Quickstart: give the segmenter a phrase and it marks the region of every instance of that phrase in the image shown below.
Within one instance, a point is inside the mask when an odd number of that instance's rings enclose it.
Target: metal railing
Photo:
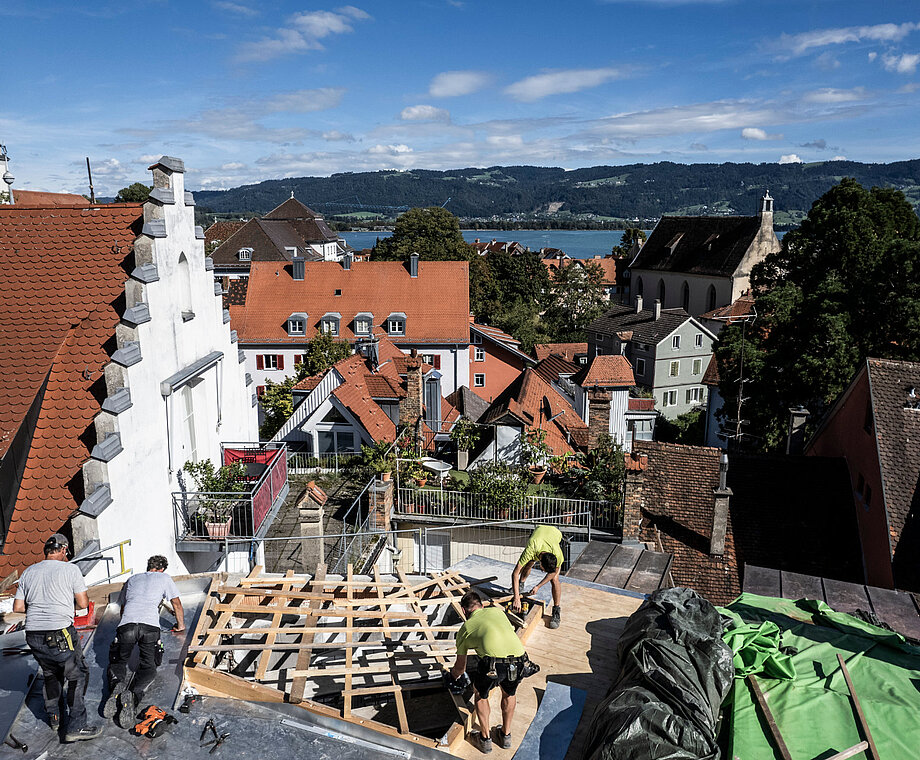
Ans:
[[[291,474],[305,474],[327,472],[338,472],[353,466],[361,461],[361,453],[352,451],[334,452],[326,452],[318,454],[302,451],[288,451],[288,469]]]
[[[127,539],[118,543],[110,545],[88,555],[75,558],[71,561],[76,563],[99,560],[104,561],[106,566],[106,577],[89,585],[94,586],[111,583],[113,579],[133,573],[133,569],[126,566],[125,555],[125,547],[131,545],[131,539]],[[112,573],[112,564],[116,559],[103,553],[118,548],[119,556],[119,565],[116,572]]]
[[[242,481],[247,489],[239,492],[197,492],[181,491],[172,493],[176,541],[226,541],[229,537],[240,538],[257,536],[266,518],[287,484],[287,455],[285,443],[262,443],[224,444],[222,454],[223,464],[238,462],[243,464],[247,472]]]
[[[613,529],[622,525],[622,509],[618,503],[531,495],[515,500],[496,502],[495,497],[485,494],[467,492],[427,489],[399,488],[394,511],[403,515],[422,515],[470,520],[541,520],[557,518],[568,524],[586,526],[583,516],[590,513],[594,526]]]

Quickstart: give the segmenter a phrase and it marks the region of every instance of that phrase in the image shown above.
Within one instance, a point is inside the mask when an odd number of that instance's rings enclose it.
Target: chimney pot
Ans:
[[[345,271],[350,271],[352,266],[353,260],[353,254],[349,252],[346,252],[343,257],[343,267]]]
[[[410,277],[414,278],[418,278],[419,254],[415,252],[410,254],[409,263]]]
[[[643,299],[642,295],[636,295],[636,303],[635,310],[638,315],[643,309]]]
[[[734,494],[727,485],[728,455],[724,451],[720,457],[719,472],[719,487],[713,490],[714,502],[713,518],[710,545],[710,554],[714,556],[720,556],[724,554],[730,498]]]
[[[660,319],[661,313],[662,304],[660,299],[656,299],[654,303],[654,318],[656,321]]]

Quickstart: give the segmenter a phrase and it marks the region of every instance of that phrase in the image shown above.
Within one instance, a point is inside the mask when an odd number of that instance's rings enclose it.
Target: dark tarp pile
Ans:
[[[881,758],[914,758],[920,756],[920,647],[911,646],[898,634],[846,614],[835,612],[822,601],[802,600],[796,601],[744,594],[722,611],[731,619],[725,636],[734,648],[738,679],[726,704],[726,719],[730,719],[731,744],[729,758],[741,760],[773,760],[778,755],[750,688],[742,676],[754,672],[784,740],[794,758],[828,757],[861,742],[862,736],[837,655],[842,655]]]
[[[716,741],[716,724],[720,706],[731,686],[733,676],[732,651],[722,640],[722,621],[715,607],[693,591],[685,588],[672,588],[654,592],[628,620],[618,646],[620,672],[608,695],[595,709],[584,757],[593,760],[714,760],[720,756]]]

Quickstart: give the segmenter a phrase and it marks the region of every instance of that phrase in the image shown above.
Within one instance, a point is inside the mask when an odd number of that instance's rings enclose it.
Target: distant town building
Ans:
[[[631,297],[641,296],[648,302],[658,299],[664,309],[681,308],[692,316],[697,316],[731,304],[750,288],[751,269],[781,247],[773,229],[773,199],[768,193],[762,198],[759,213],[755,216],[687,217],[663,216],[630,265]]]

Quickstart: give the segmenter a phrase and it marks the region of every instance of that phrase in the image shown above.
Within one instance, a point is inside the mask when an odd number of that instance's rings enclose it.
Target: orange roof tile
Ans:
[[[572,377],[572,382],[585,387],[602,386],[606,387],[613,386],[630,386],[635,384],[635,380],[632,367],[626,357],[618,355],[601,355],[593,357],[589,364],[581,369],[577,374]]]
[[[13,515],[0,561],[0,573],[21,568],[42,558],[42,544],[49,534],[60,529],[83,499],[82,467],[95,440],[86,434],[105,394],[102,370],[109,360],[108,344],[120,319],[119,306],[127,274],[134,267],[129,254],[142,223],[141,205],[120,205],[50,208],[0,207],[0,366],[4,367],[6,387],[0,406],[0,453],[5,452],[44,385],[44,390]]]
[[[755,298],[749,293],[744,293],[729,305],[720,307],[701,315],[699,319],[706,319],[723,321],[726,324],[730,324],[740,318],[754,314]]]
[[[535,356],[538,360],[542,360],[552,355],[556,355],[561,356],[569,362],[574,362],[577,354],[587,354],[588,350],[588,342],[583,343],[555,343],[535,344],[534,349]]]
[[[13,190],[14,205],[21,208],[28,207],[32,208],[71,207],[89,207],[91,202],[81,195],[73,193],[63,193],[21,190]]]
[[[356,315],[363,312],[373,313],[375,328],[382,328],[390,313],[399,312],[407,314],[405,336],[390,338],[398,343],[469,343],[469,289],[468,262],[444,261],[420,261],[418,278],[410,277],[407,264],[399,262],[354,262],[348,271],[338,262],[305,262],[305,280],[294,281],[289,263],[264,261],[252,263],[245,306],[230,306],[231,318],[241,343],[303,343],[305,337],[289,337],[284,328],[290,313],[303,312],[309,314],[306,332],[307,341],[319,328],[319,323],[325,313],[341,313],[340,337],[354,341],[353,322]]]
[[[716,386],[720,384],[720,378],[718,368],[718,364],[715,354],[711,358],[706,370],[701,381],[703,385]]]

